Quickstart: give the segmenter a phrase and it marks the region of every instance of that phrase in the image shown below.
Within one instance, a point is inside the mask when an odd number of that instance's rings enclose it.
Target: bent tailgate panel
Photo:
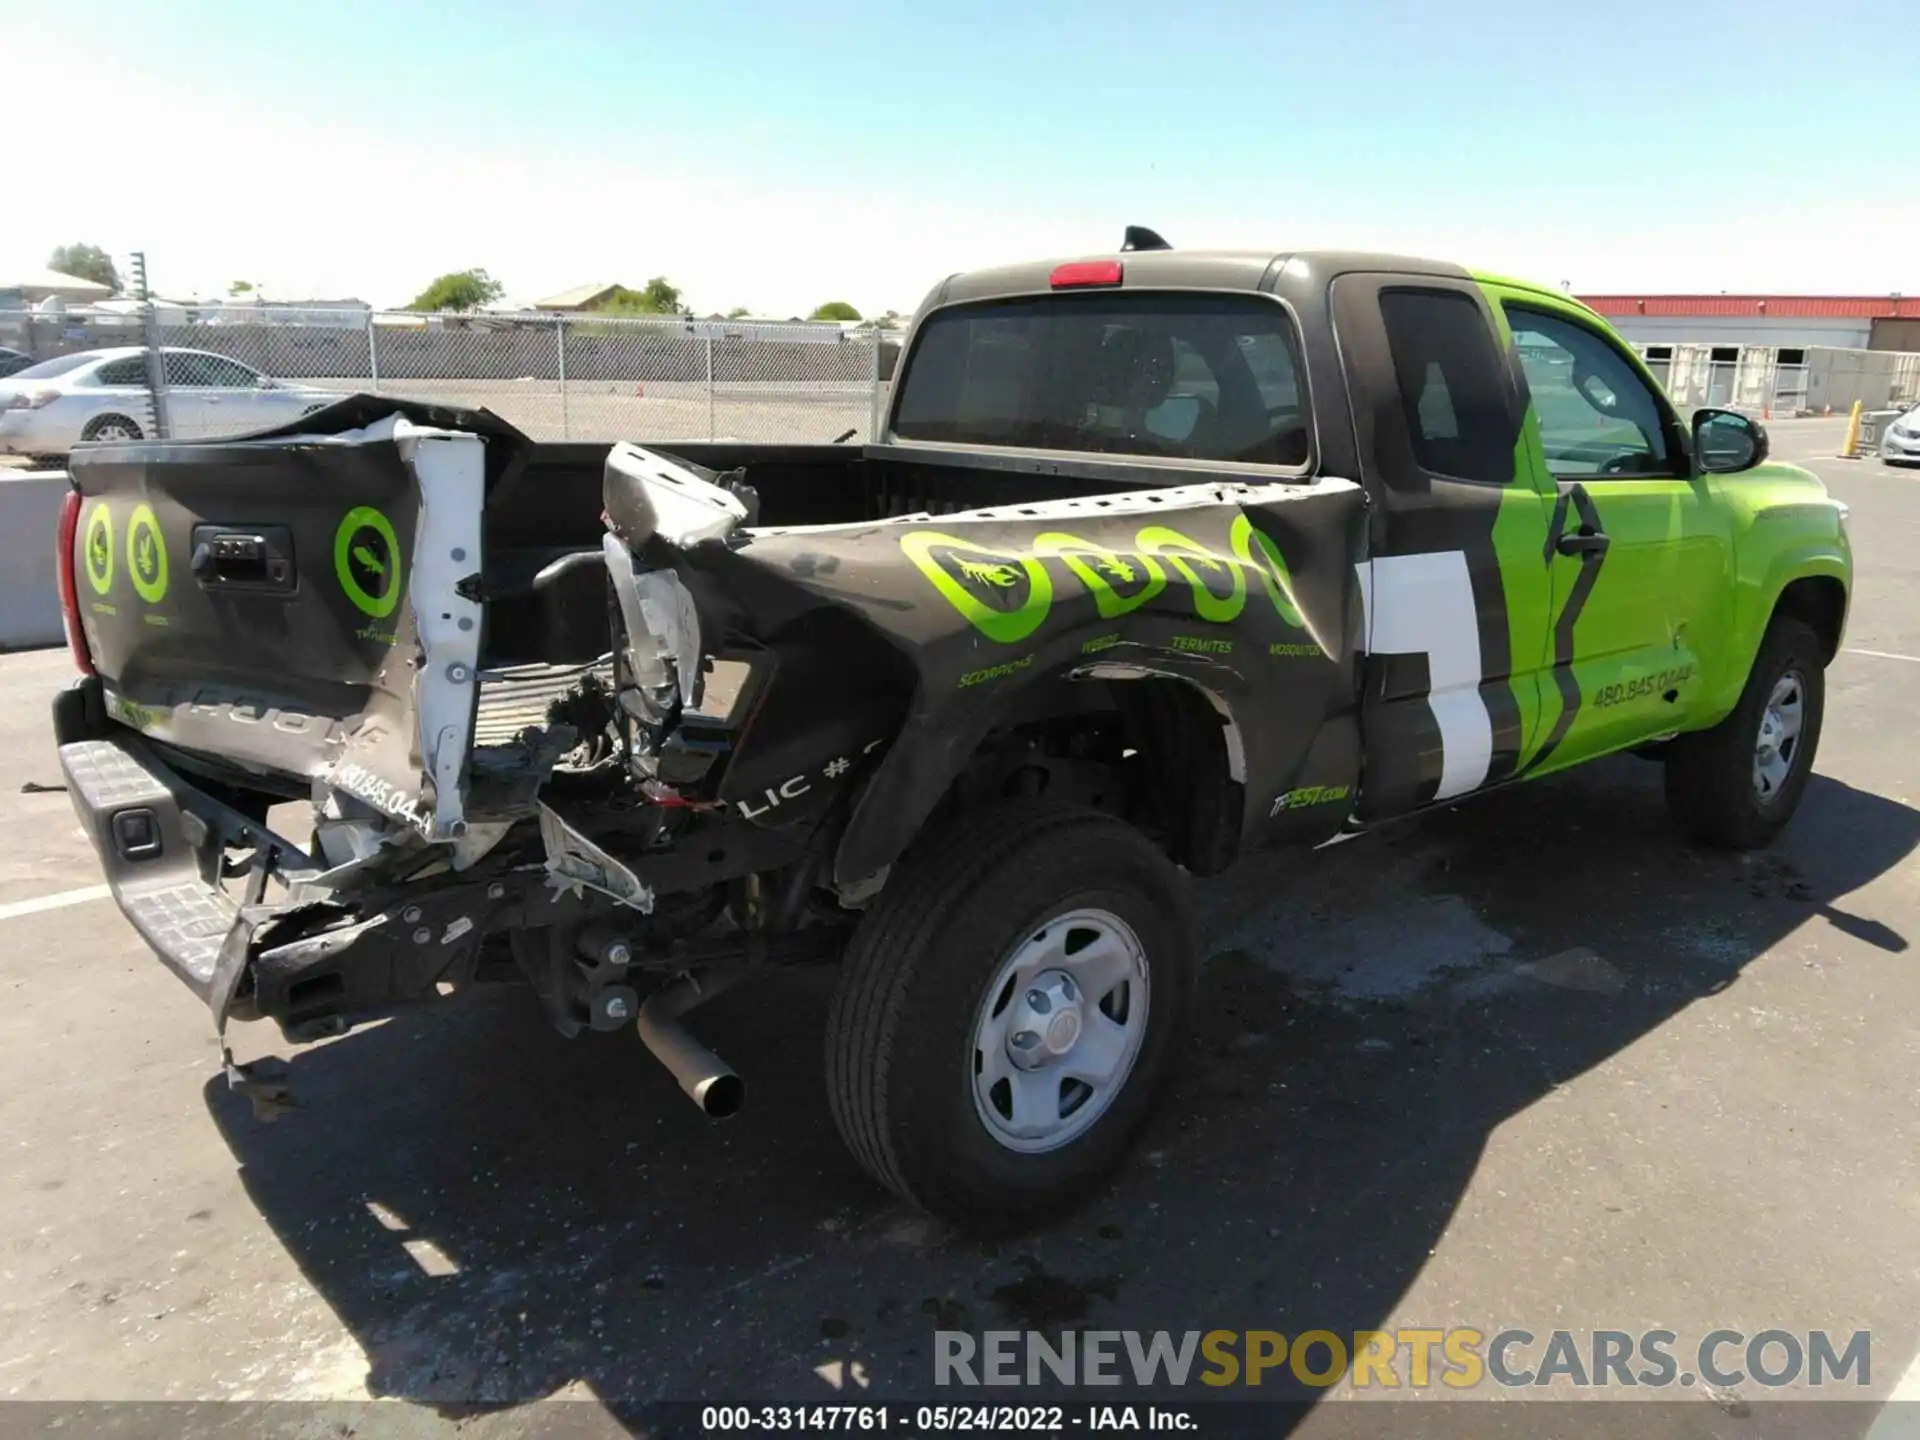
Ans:
[[[480,604],[453,593],[450,581],[481,570],[479,526],[483,487],[479,436],[421,429],[395,418],[348,433],[199,444],[162,443],[107,447],[77,454],[71,471],[82,501],[75,560],[81,619],[113,718],[156,739],[283,782],[322,778],[427,834],[458,819],[459,781],[471,729]],[[265,537],[258,564],[211,553]],[[435,717],[422,743],[422,706]],[[439,542],[422,554],[430,530]]]

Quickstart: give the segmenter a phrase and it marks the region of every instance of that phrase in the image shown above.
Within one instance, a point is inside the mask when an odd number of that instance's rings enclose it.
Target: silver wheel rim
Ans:
[[[101,441],[110,441],[131,440],[135,437],[131,429],[125,425],[118,422],[111,422],[98,427],[94,432],[94,439]]]
[[[1799,753],[1799,743],[1804,720],[1805,688],[1798,671],[1787,671],[1776,683],[1762,714],[1753,763],[1753,782],[1756,793],[1763,803],[1775,801],[1791,773]]]
[[[1055,1150],[1081,1137],[1101,1118],[1124,1087],[1144,1041],[1149,1013],[1149,969],[1144,948],[1131,927],[1109,911],[1083,908],[1051,919],[1018,945],[999,967],[977,1014],[974,1032],[972,1090],[977,1114],[990,1136],[1004,1148],[1026,1154]]]

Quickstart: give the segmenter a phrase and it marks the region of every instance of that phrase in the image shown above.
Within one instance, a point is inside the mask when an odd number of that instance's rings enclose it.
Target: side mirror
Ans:
[[[1695,411],[1692,423],[1693,446],[1698,467],[1703,474],[1730,474],[1747,470],[1763,462],[1769,454],[1769,442],[1766,430],[1758,421],[1736,411],[1708,408]]]

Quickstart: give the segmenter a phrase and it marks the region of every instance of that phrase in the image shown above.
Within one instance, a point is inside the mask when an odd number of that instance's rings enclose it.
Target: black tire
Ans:
[[[95,417],[83,428],[82,440],[95,441],[101,438],[100,432],[109,427],[123,427],[125,435],[113,437],[118,441],[138,441],[144,438],[142,429],[136,421],[123,415],[109,414]]]
[[[826,1063],[829,1098],[837,1128],[857,1161],[885,1186],[927,1211],[971,1230],[1003,1233],[1065,1211],[1101,1183],[1122,1157],[1159,1096],[1184,1040],[1199,961],[1186,879],[1146,838],[1125,823],[1096,811],[1036,800],[1014,800],[983,807],[926,839],[900,865],[860,924],[847,951],[827,1026]],[[974,1096],[976,1021],[1002,964],[1052,920],[1082,908],[1108,912],[1131,929],[1146,957],[1148,1002],[1139,1050],[1104,1111],[1082,1134],[1055,1149],[1030,1154],[1005,1147],[987,1128]]]
[[[1824,708],[1824,649],[1814,631],[1800,620],[1776,616],[1763,639],[1737,706],[1721,723],[1709,730],[1682,735],[1669,744],[1665,791],[1672,814],[1696,841],[1732,849],[1758,849],[1770,843],[1795,813],[1808,780],[1820,738]],[[1754,779],[1755,756],[1763,717],[1776,685],[1788,674],[1798,674],[1801,690],[1802,721],[1785,780],[1766,798],[1761,795]]]

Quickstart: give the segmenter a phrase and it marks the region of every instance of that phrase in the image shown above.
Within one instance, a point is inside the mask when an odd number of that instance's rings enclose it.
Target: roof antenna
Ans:
[[[1128,225],[1125,230],[1121,252],[1169,250],[1173,247],[1155,231],[1144,226]]]

